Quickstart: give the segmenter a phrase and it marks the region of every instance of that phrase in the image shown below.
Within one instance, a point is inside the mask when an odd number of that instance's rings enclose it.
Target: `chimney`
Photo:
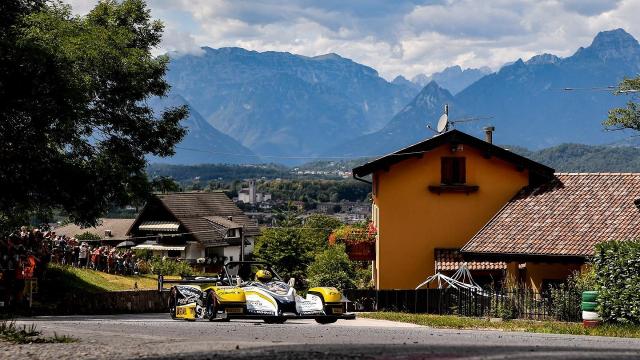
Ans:
[[[492,144],[492,135],[494,130],[495,132],[495,127],[493,126],[487,126],[489,127],[484,127],[483,130],[485,133],[485,141]]]

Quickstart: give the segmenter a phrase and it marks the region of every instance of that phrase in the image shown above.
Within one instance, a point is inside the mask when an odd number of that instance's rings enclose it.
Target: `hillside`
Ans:
[[[640,172],[640,148],[632,147],[592,146],[580,144],[563,144],[561,145],[536,151],[531,151],[521,148],[505,146],[515,152],[556,169],[557,172]]]
[[[504,148],[551,167],[558,172],[640,172],[640,146],[610,146],[575,144],[563,144],[539,150],[530,150],[522,147],[507,145],[499,145]],[[316,161],[300,165],[299,169],[322,171],[337,169],[351,169],[375,158],[360,158],[355,160],[327,161]]]

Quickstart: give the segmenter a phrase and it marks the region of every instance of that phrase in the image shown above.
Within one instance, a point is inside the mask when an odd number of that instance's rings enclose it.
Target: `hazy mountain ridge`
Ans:
[[[173,56],[167,78],[173,89],[185,97],[204,117],[213,126],[237,140],[245,146],[261,154],[284,156],[312,155],[320,153],[336,143],[379,129],[417,93],[416,88],[391,83],[381,78],[375,70],[334,54],[312,57],[308,57],[278,52],[266,52],[262,53],[236,48],[213,49],[204,47],[204,54],[200,56],[193,55]]]
[[[155,163],[178,164],[230,163],[237,164],[262,162],[256,154],[233,139],[214,128],[179,94],[172,93],[166,97],[152,99],[149,103],[156,113],[168,107],[187,105],[189,109],[189,117],[181,122],[181,125],[187,129],[187,133],[184,138],[176,147],[174,156],[167,158],[163,158],[152,156],[148,158],[149,162]]]
[[[383,129],[372,134],[365,135],[337,146],[326,153],[325,156],[346,156],[359,157],[380,156],[418,142],[434,135],[434,130],[429,130],[426,126],[428,122],[439,117],[443,112],[444,104],[450,104],[450,115],[454,117],[463,113],[462,108],[456,106],[454,98],[449,91],[440,87],[436,82],[432,81],[424,87],[418,95],[397,114],[390,121]]]
[[[450,118],[492,116],[492,118],[459,124],[457,128],[482,138],[481,127],[491,124],[496,126],[495,140],[499,142],[515,144],[522,147],[537,149],[563,143],[605,144],[614,142],[628,135],[623,132],[606,132],[601,124],[610,109],[624,104],[629,98],[622,96],[615,96],[609,91],[591,91],[590,88],[616,84],[626,76],[632,76],[640,72],[640,46],[636,40],[622,29],[598,33],[589,47],[578,49],[574,55],[563,59],[549,54],[534,57],[526,63],[520,59],[497,72],[483,77],[455,96],[442,96],[440,86],[428,85],[405,110],[395,116],[386,127],[377,132],[360,137],[335,147],[326,155],[343,155],[376,156],[411,144],[434,134],[426,128],[427,124],[435,125],[445,103],[450,105]],[[430,102],[414,101],[420,97],[431,98]],[[361,144],[359,152],[355,151],[354,144]],[[564,91],[568,87],[585,90]]]
[[[422,74],[417,75],[412,78],[411,82],[422,88],[432,81],[435,81],[441,87],[446,89],[455,95],[470,85],[484,76],[492,73],[491,69],[487,67],[483,67],[478,69],[472,68],[462,69],[458,64],[444,69],[443,71],[434,73],[430,76]]]

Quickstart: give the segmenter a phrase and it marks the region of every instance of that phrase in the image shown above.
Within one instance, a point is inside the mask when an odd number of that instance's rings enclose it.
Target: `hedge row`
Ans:
[[[610,241],[597,244],[593,263],[598,291],[598,300],[600,317],[605,321],[612,321],[632,323],[640,323],[640,241]]]

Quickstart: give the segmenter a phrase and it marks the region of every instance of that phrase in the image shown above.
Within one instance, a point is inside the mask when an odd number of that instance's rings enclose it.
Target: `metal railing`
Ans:
[[[449,288],[445,289],[397,290],[345,290],[345,295],[351,302],[351,311],[395,311],[413,313],[423,313],[445,315],[456,315],[476,317],[493,317],[541,320],[581,321],[580,303],[581,299],[579,294],[571,291],[561,290],[554,290],[553,295],[537,293],[527,289],[491,290],[478,291],[471,289],[458,289]]]

